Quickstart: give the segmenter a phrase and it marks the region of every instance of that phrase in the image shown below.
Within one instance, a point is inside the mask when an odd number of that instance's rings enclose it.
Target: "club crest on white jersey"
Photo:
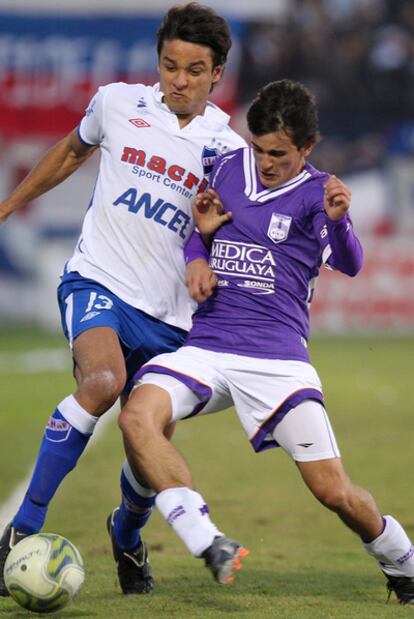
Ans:
[[[212,169],[217,157],[218,157],[218,153],[217,149],[206,146],[204,146],[202,153],[202,163],[203,167],[204,175],[207,176],[211,173]]]

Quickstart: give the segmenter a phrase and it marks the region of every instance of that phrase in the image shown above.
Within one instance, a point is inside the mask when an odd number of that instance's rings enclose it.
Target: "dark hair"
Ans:
[[[297,148],[303,148],[319,141],[320,137],[318,126],[318,116],[314,97],[303,84],[285,79],[269,83],[261,89],[258,95],[250,106],[247,115],[248,128],[253,135],[259,136],[281,130],[287,132]]]
[[[232,43],[229,27],[225,19],[221,17],[208,7],[203,6],[194,1],[184,5],[174,5],[166,14],[157,33],[157,50],[159,57],[165,40],[179,39],[188,42],[209,47],[212,51],[213,61],[213,67],[225,64],[228,52],[230,50]]]

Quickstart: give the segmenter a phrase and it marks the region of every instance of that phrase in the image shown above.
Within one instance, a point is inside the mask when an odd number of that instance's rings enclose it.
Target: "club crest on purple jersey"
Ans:
[[[205,145],[202,152],[202,162],[204,174],[206,176],[210,174],[213,168],[213,166],[218,155],[218,151],[214,148],[210,148]]]
[[[273,213],[270,222],[267,233],[268,237],[275,243],[279,243],[287,239],[292,220],[292,217],[285,215],[277,213]]]

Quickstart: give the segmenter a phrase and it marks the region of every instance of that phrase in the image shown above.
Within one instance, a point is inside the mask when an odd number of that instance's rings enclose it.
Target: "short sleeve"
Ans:
[[[82,142],[89,146],[100,144],[103,138],[103,103],[107,87],[100,87],[98,91],[91,100],[79,125],[78,132],[79,137]]]

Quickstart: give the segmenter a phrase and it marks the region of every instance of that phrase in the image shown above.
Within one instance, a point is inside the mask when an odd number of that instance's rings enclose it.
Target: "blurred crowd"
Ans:
[[[251,22],[243,42],[240,84],[242,104],[250,101],[262,85],[269,81],[289,77],[303,82],[316,94],[320,115],[320,123],[323,140],[313,156],[315,165],[327,168],[338,174],[350,173],[380,166],[388,154],[414,154],[414,0],[291,0],[286,18],[281,23]]]

